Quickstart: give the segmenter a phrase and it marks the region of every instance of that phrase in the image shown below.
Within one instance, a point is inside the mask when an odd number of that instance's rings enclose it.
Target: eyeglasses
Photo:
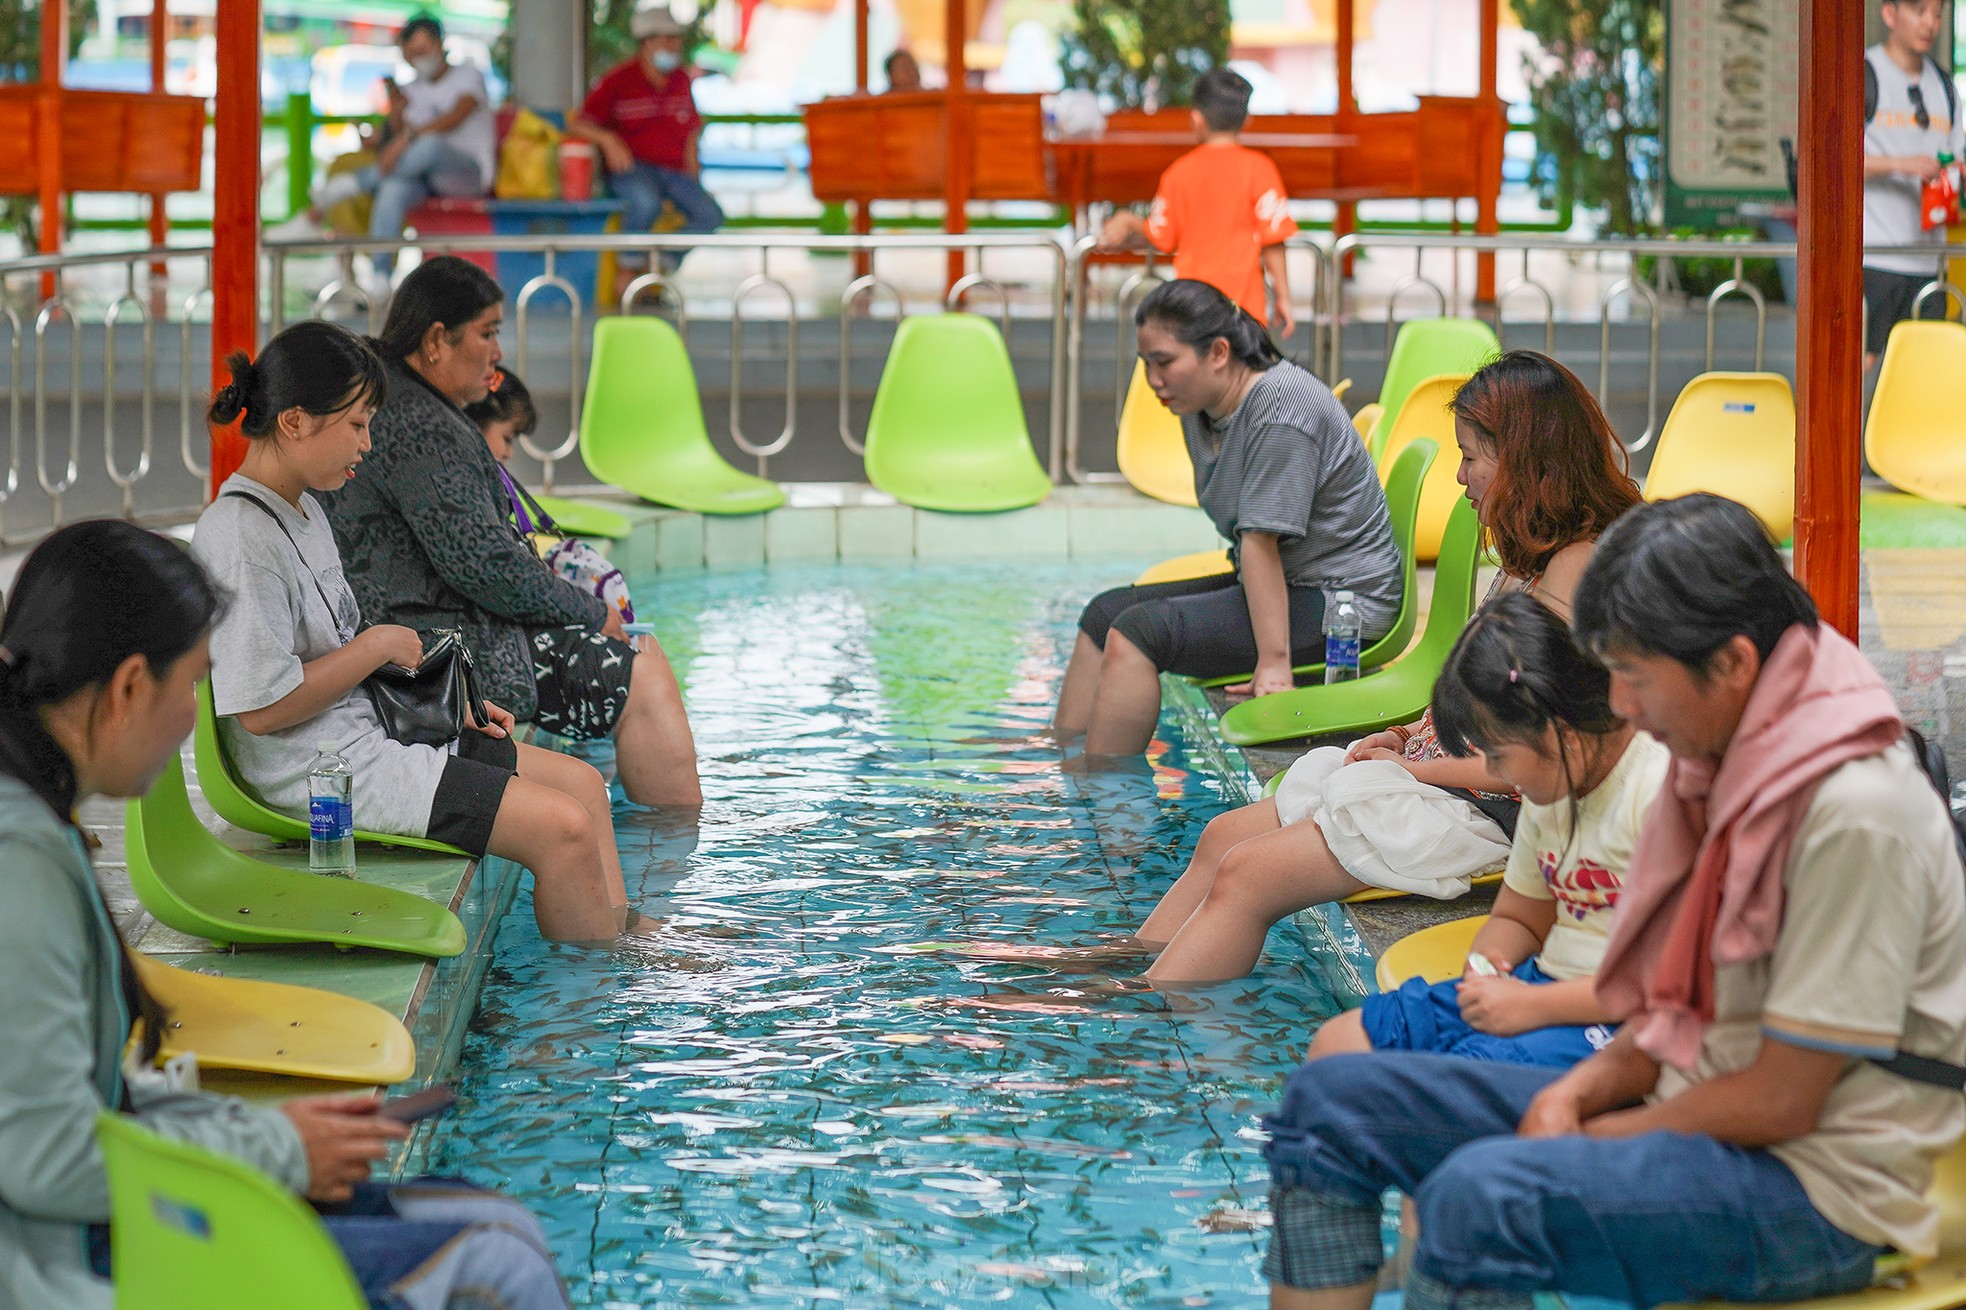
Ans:
[[[1919,129],[1926,130],[1931,127],[1931,117],[1925,102],[1921,86],[1914,84],[1908,87],[1908,95],[1914,110],[1914,119]]]

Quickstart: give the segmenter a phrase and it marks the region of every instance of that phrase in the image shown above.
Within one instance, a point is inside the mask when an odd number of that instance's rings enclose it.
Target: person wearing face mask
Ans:
[[[320,217],[329,207],[361,193],[374,196],[368,235],[385,240],[401,236],[410,209],[430,196],[473,197],[485,194],[495,173],[496,127],[483,74],[472,66],[447,62],[441,25],[435,18],[421,14],[405,24],[399,37],[400,52],[416,76],[401,88],[400,109],[392,114],[393,133],[371,166],[331,178],[304,213],[266,231],[271,240],[317,240],[323,233]],[[394,265],[394,252],[378,252],[373,261],[380,280],[386,281]]]
[[[722,209],[701,185],[698,143],[703,124],[693,101],[691,73],[684,59],[685,28],[666,7],[639,10],[631,20],[631,33],[639,43],[637,55],[604,74],[568,125],[568,135],[594,143],[601,153],[614,193],[626,203],[622,230],[632,233],[650,232],[666,201],[682,213],[684,233],[714,232],[725,221]],[[686,251],[662,252],[663,271],[674,272]],[[645,269],[645,256],[623,256],[624,271]]]

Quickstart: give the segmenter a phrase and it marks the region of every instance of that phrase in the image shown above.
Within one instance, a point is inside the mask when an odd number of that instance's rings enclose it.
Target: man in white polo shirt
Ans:
[[[1930,54],[1941,26],[1942,0],[1882,0],[1881,11],[1887,39],[1866,51],[1866,108],[1863,240],[1866,246],[1943,245],[1945,228],[1924,229],[1920,219],[1922,185],[1939,172],[1939,153],[1961,157],[1963,139],[1956,88]],[[1940,273],[1936,256],[1865,254],[1863,261],[1864,296],[1867,309],[1866,369],[1881,355],[1893,324],[1911,317],[1918,291]],[[1928,296],[1919,317],[1942,317],[1946,306],[1944,295]]]

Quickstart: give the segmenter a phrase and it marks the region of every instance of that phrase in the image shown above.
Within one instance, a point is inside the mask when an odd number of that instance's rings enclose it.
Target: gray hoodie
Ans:
[[[248,1162],[298,1193],[307,1183],[307,1166],[301,1141],[284,1114],[221,1096],[173,1091],[153,1072],[126,1078],[121,1059],[132,1025],[117,972],[118,942],[78,835],[17,779],[0,773],[0,997],[0,1219],[0,1307],[111,1310],[111,1286],[89,1272],[85,1244],[86,1226],[109,1218],[109,1193],[93,1124],[101,1109],[120,1107],[152,1131]]]

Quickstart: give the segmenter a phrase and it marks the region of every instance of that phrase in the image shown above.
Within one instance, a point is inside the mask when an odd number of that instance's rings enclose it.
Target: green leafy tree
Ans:
[[[1535,133],[1539,156],[1534,176],[1543,201],[1562,209],[1572,202],[1606,211],[1608,232],[1630,236],[1651,231],[1660,180],[1660,82],[1663,65],[1664,18],[1661,0],[1510,0],[1522,27],[1539,41],[1542,54],[1525,58],[1525,73],[1536,115]]]
[[[636,54],[639,43],[631,35],[630,26],[633,13],[640,8],[649,7],[649,0],[591,0],[593,21],[587,29],[586,68],[590,84],[608,69]],[[686,50],[696,53],[705,42],[704,25],[710,6],[704,3],[699,8],[697,15],[686,27],[684,45]]]
[[[1064,34],[1062,60],[1067,86],[1094,91],[1124,110],[1189,104],[1195,79],[1207,70],[1229,61],[1230,10],[1228,0],[1075,0],[1076,31]]]
[[[14,0],[0,0],[0,83],[32,83],[39,80],[41,4]],[[38,248],[38,201],[32,197],[10,197],[0,200],[0,229],[14,231],[26,252]],[[95,0],[69,0],[70,58],[78,52],[82,41],[96,17]]]

